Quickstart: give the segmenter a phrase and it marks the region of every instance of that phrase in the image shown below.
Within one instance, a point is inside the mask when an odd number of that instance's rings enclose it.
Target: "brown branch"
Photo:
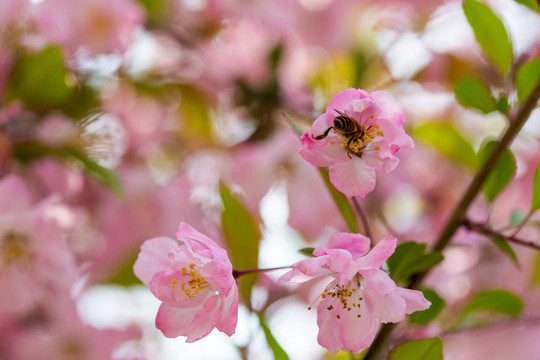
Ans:
[[[486,161],[473,178],[469,186],[454,209],[444,228],[438,238],[432,250],[441,252],[448,245],[456,231],[462,224],[469,206],[473,201],[490,173],[503,153],[511,144],[526,122],[533,109],[535,108],[540,97],[540,82],[538,82],[526,101],[521,105],[516,113],[511,117],[510,125]],[[373,360],[382,358],[389,347],[390,338],[395,326],[394,324],[384,324],[379,331],[374,341],[368,351],[365,355],[364,360]],[[427,270],[420,273],[416,274],[408,285],[408,288],[414,289],[418,289],[430,270]]]
[[[502,238],[510,242],[514,243],[531,248],[536,250],[540,250],[540,244],[538,244],[521,239],[518,238],[514,235],[505,235],[495,230],[491,229],[485,224],[479,223],[474,222],[467,218],[463,219],[463,225],[468,229],[487,236],[492,237],[490,236]]]
[[[352,202],[356,211],[362,222],[365,233],[365,235],[373,241],[372,233],[369,224],[368,220],[359,203],[357,198],[353,196],[352,201]]]

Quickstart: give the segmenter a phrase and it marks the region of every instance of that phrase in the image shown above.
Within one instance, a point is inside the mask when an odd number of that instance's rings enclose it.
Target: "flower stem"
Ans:
[[[268,268],[260,269],[262,268],[257,268],[242,270],[234,270],[233,268],[233,276],[235,279],[242,275],[243,275],[256,272],[262,272],[278,270],[290,268],[293,266],[283,266],[281,267]]]
[[[442,251],[449,243],[456,231],[463,223],[466,212],[480,190],[482,185],[499,160],[505,149],[507,149],[527,121],[532,111],[535,107],[540,97],[540,82],[538,82],[526,101],[518,110],[510,120],[510,125],[487,160],[482,166],[475,176],[459,202],[456,206],[433,248],[433,251]],[[370,348],[366,354],[363,360],[373,360],[381,358],[387,349],[391,335],[396,325],[394,324],[384,324],[380,330]],[[429,271],[427,270],[415,275],[410,282],[408,287],[417,290]]]
[[[371,231],[368,220],[359,203],[357,198],[353,196],[352,201],[355,209],[362,222],[365,233],[366,236],[372,240],[373,240],[372,234]]]
[[[521,239],[518,238],[513,235],[508,236],[496,231],[491,229],[483,224],[473,222],[466,217],[463,221],[463,225],[468,229],[484,235],[491,236],[499,237],[505,239],[510,242],[511,242],[537,250],[540,250],[540,244],[538,244]]]

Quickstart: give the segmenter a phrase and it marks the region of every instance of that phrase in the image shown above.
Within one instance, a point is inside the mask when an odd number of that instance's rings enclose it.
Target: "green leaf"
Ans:
[[[518,268],[519,268],[519,262],[517,258],[517,256],[507,240],[501,237],[493,236],[490,237],[490,239],[495,245],[513,261]]]
[[[121,181],[114,171],[100,165],[91,159],[80,149],[71,146],[67,146],[59,151],[63,157],[74,160],[81,166],[84,173],[85,173],[102,185],[114,192],[119,198],[124,199],[125,197]]]
[[[540,61],[539,57],[529,61],[522,65],[517,72],[516,77],[516,88],[518,99],[520,103],[524,103],[530,95],[537,84],[540,80]]]
[[[35,141],[28,141],[15,144],[13,151],[14,157],[19,161],[25,164],[45,156],[55,156],[55,150],[49,146],[43,143]]]
[[[506,149],[497,163],[488,176],[482,187],[485,195],[491,203],[495,198],[508,184],[514,176],[516,169],[516,161],[510,149]],[[478,156],[479,164],[485,163],[491,153],[498,143],[495,141],[489,141],[479,151]]]
[[[409,316],[409,322],[415,324],[424,324],[429,322],[435,319],[443,309],[445,302],[434,290],[430,289],[421,289],[422,292],[427,300],[431,302],[431,306],[427,309],[422,311],[418,311],[414,313]]]
[[[21,99],[26,106],[31,109],[40,112],[44,112],[66,106],[75,93],[75,82],[70,80],[70,75],[65,68],[61,49],[57,47],[47,47],[40,52],[21,56],[18,60],[11,74],[7,92],[7,98],[9,101],[17,99]]]
[[[472,170],[476,170],[476,157],[474,149],[471,145],[451,123],[431,122],[430,123],[426,123],[415,128],[413,134],[417,139],[434,147],[442,154],[453,160],[466,166]]]
[[[42,157],[49,156],[59,158],[64,161],[73,161],[81,167],[83,172],[97,182],[114,192],[119,198],[124,199],[124,194],[122,184],[115,172],[98,164],[91,159],[80,149],[73,146],[67,146],[63,148],[56,149],[42,143],[34,141],[30,141],[17,144],[14,148],[14,156],[23,163],[27,163],[38,159]]]
[[[540,253],[539,251],[536,255],[534,264],[533,273],[533,280],[532,278],[533,284],[537,285],[540,284]]]
[[[257,268],[258,264],[258,256],[261,233],[258,223],[251,214],[237,197],[233,195],[224,183],[220,183],[219,187],[221,199],[223,204],[223,211],[221,219],[223,231],[233,266],[237,270],[243,270]],[[251,289],[257,280],[257,273],[250,273],[252,274],[243,275],[238,279],[239,291],[246,304],[250,304]]]
[[[265,335],[266,340],[268,344],[274,355],[274,360],[288,360],[289,358],[287,354],[279,344],[273,335],[270,329],[267,324],[263,314],[257,313],[259,320],[260,325]]]
[[[403,343],[393,348],[389,354],[388,360],[443,360],[442,351],[442,341],[438,338],[430,338],[428,339],[414,340]]]
[[[455,87],[455,94],[457,99],[463,106],[475,109],[487,114],[498,109],[496,100],[493,97],[489,88],[479,79],[475,77],[467,77],[460,80]]]
[[[357,223],[355,213],[347,199],[345,195],[337,190],[331,182],[326,168],[318,168],[319,171],[336,204],[346,223],[351,233],[357,233]]]
[[[532,203],[531,207],[532,211],[538,210],[540,207],[540,165],[536,171],[533,182],[532,201]]]
[[[296,124],[289,115],[283,112],[282,114],[293,130],[297,135],[301,136],[303,133],[303,132]]]
[[[465,316],[475,312],[484,311],[494,312],[514,317],[518,316],[522,313],[523,307],[523,301],[516,295],[506,290],[494,289],[496,290],[489,290],[483,291],[475,295],[464,308],[463,312],[463,316]]]
[[[313,252],[315,248],[311,247],[306,247],[299,250],[298,251],[303,254],[307,256],[314,257]]]
[[[108,277],[107,283],[116,284],[125,286],[138,285],[142,284],[140,280],[136,276],[133,270],[133,266],[138,256],[139,250],[138,248],[137,250],[120,259],[116,263],[117,267],[113,273]]]
[[[490,61],[500,70],[502,74],[507,74],[511,67],[513,59],[513,52],[512,45],[504,24],[489,6],[476,0],[465,0],[463,7],[466,17],[474,32],[476,38],[478,42]]]
[[[497,101],[496,106],[498,111],[504,114],[508,114],[509,108],[510,110],[510,105],[506,96],[502,95]]]
[[[526,6],[533,10],[537,12],[540,12],[540,6],[537,0],[515,0],[516,2]]]
[[[405,242],[397,246],[395,252],[388,258],[387,262],[390,272],[390,276],[397,282],[401,282],[406,280],[415,274],[429,269],[443,260],[443,255],[439,252],[431,252],[425,255],[426,244],[421,244],[414,242]]]
[[[524,213],[516,210],[515,210],[511,212],[510,217],[510,224],[513,225],[518,225],[522,223],[527,218],[527,214]]]

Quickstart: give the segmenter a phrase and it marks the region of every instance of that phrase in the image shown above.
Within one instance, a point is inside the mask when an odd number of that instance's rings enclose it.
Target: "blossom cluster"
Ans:
[[[540,128],[533,125],[515,132],[535,102],[540,30],[537,5],[532,1],[432,0],[398,1],[310,0],[0,0],[0,318],[0,359],[49,360],[137,360],[199,358],[188,352],[207,349],[209,358],[260,358],[281,346],[291,359],[333,357],[327,352],[371,350],[397,348],[402,341],[441,337],[445,359],[534,358],[540,351],[537,335],[539,266],[540,176]],[[517,134],[496,162],[492,158],[493,140],[507,128]],[[463,197],[476,170],[491,166],[490,175],[476,193]],[[496,314],[477,316],[476,296],[495,295]],[[488,26],[485,43],[475,40],[484,18],[499,18],[498,26]],[[370,345],[379,329],[395,329],[388,344]],[[448,224],[456,230],[441,253],[437,237],[450,234]],[[290,337],[307,318],[312,324],[303,336]],[[420,280],[423,293],[405,288],[412,279]],[[487,16],[470,16],[470,6]],[[165,337],[186,337],[188,345]],[[299,303],[305,311],[288,316]],[[468,207],[458,206],[462,198],[472,200]],[[224,348],[211,342],[220,339]]]

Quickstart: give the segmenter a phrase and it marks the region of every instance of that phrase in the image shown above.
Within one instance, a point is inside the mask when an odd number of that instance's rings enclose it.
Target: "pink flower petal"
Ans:
[[[352,257],[355,258],[365,255],[369,251],[371,242],[369,238],[359,234],[345,233],[339,233],[332,236],[329,241],[326,247],[329,248],[344,249],[351,253]]]
[[[380,114],[380,118],[389,120],[402,127],[405,119],[402,107],[399,103],[393,96],[386,92],[382,91],[376,91],[370,94],[371,96],[377,103],[382,110],[382,113]]]
[[[172,238],[164,237],[157,237],[146,241],[142,244],[140,252],[133,268],[135,274],[144,284],[149,285],[152,278],[157,272],[165,271],[169,265],[168,254],[169,250],[179,246],[178,242]]]
[[[157,314],[155,323],[157,328],[167,337],[172,338],[180,336],[188,336],[191,329],[191,325],[197,313],[197,309],[191,308],[180,308],[172,306],[166,303],[162,303]]]
[[[289,271],[284,274],[278,279],[278,283],[281,282],[303,282],[308,280],[314,277],[319,276],[330,273],[330,271],[322,266],[327,262],[327,258],[324,256],[318,256],[320,257],[311,258],[299,261],[293,265],[293,269]]]
[[[358,353],[370,346],[376,333],[377,319],[370,315],[366,306],[352,307],[350,311],[345,308],[338,297],[328,296],[320,302],[317,309],[317,323],[319,327],[318,341],[320,345],[326,348],[333,353],[343,350]]]
[[[329,167],[329,174],[332,184],[341,192],[349,198],[356,196],[362,198],[364,197],[375,188],[375,170],[366,164],[364,160],[356,157],[350,161],[342,163],[336,163]]]
[[[406,313],[410,314],[417,311],[427,310],[431,305],[431,302],[425,299],[422,292],[420,291],[402,288],[397,287],[397,291],[401,297],[405,300],[406,306]]]
[[[387,237],[378,242],[374,248],[365,256],[358,260],[358,265],[359,269],[379,269],[386,260],[394,253],[397,243],[397,239],[391,236],[387,236]]]
[[[333,145],[329,144],[330,139],[321,140],[317,141],[313,140],[310,134],[306,132],[301,136],[302,144],[302,148],[299,153],[305,160],[318,167],[324,167],[329,166],[338,162],[343,162],[348,160],[346,153],[337,143]]]

